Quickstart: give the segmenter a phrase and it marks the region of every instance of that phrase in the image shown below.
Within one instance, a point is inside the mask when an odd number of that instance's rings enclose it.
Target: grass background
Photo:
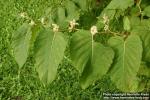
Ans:
[[[25,20],[19,18],[19,14],[22,12],[26,12],[29,16],[35,20],[38,20],[44,13],[46,9],[52,5],[52,2],[57,2],[61,0],[0,0],[0,100],[98,100],[102,99],[102,93],[105,92],[113,92],[118,90],[115,87],[111,82],[108,76],[106,76],[101,80],[99,80],[88,88],[84,90],[82,90],[79,84],[79,80],[78,73],[70,63],[65,57],[59,67],[57,77],[52,83],[47,86],[44,87],[40,81],[37,72],[35,71],[34,62],[33,52],[31,50],[31,53],[27,61],[24,66],[21,70],[21,73],[18,78],[18,66],[15,61],[13,57],[11,55],[12,51],[11,44],[12,38],[12,34],[24,21]]]

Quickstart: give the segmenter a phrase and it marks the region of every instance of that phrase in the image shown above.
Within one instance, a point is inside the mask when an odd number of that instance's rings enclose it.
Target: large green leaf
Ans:
[[[27,59],[29,53],[30,41],[32,35],[31,26],[32,25],[30,25],[26,23],[24,24],[15,32],[14,31],[13,37],[12,46],[14,53],[14,57],[20,68],[23,66]]]
[[[144,10],[143,12],[144,14],[145,15],[149,17],[150,17],[150,6],[147,6]]]
[[[80,73],[81,74],[80,81],[81,86],[84,90],[86,88],[95,81],[99,79],[101,79],[102,76],[106,74],[112,62],[113,56],[114,58],[114,53],[112,49],[108,47],[106,47],[99,43],[93,41],[91,33],[88,31],[82,30],[76,31],[73,35],[71,43],[71,54],[72,62],[75,67]]]
[[[120,10],[122,13],[124,11],[129,7],[133,5],[134,5],[134,0],[113,0],[107,5],[106,9],[105,7],[104,9],[98,18],[99,20],[97,24],[97,25],[99,28],[103,28],[104,24],[103,23],[103,17],[104,15],[108,16],[109,20],[112,20],[115,16],[117,12],[117,10]],[[119,16],[121,14],[120,12]]]
[[[40,79],[44,82],[43,83],[47,84],[53,81],[56,75],[58,66],[63,58],[65,49],[66,48],[66,44],[67,44],[64,38],[62,33],[61,32],[57,32],[55,33],[49,29],[45,29],[41,31],[38,36],[35,43],[35,53],[36,65],[35,63],[38,72],[39,74]]]
[[[131,18],[130,21],[131,19],[131,23],[132,27],[131,25],[132,29],[131,32],[136,34],[139,35],[142,40],[143,44],[143,60],[149,62],[150,62],[150,20],[149,19],[145,20],[139,21],[137,17],[136,20],[136,24],[134,19],[136,18]]]
[[[113,48],[116,54],[115,57],[114,63],[110,71],[110,75],[112,80],[120,90],[125,91],[132,91],[136,90],[137,87],[136,86],[137,82],[136,77],[138,71],[141,63],[142,53],[142,43],[140,39],[137,35],[130,35],[125,41],[123,38],[118,36],[110,38],[109,42],[108,40],[109,45]]]

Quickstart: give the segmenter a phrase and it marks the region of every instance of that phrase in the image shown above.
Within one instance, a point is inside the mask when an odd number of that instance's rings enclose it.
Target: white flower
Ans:
[[[56,24],[52,24],[53,30],[53,32],[58,32],[59,30],[59,26]]]
[[[107,25],[104,26],[104,31],[108,31],[109,30],[109,26]]]
[[[108,24],[109,22],[108,15],[107,17],[104,13],[103,18],[103,22],[104,24]]]
[[[104,27],[104,31],[108,31],[109,29],[109,20],[108,15],[107,17],[104,13],[103,18],[103,22],[105,26]]]
[[[76,25],[79,25],[74,18],[73,20],[69,22],[69,29],[68,27],[69,31],[70,32],[74,29]]]
[[[96,26],[92,26],[90,30],[92,35],[96,35],[94,34],[98,33],[97,28]]]
[[[32,19],[30,23],[28,23],[32,26],[36,24],[35,23]]]
[[[41,18],[41,23],[44,24],[46,23],[44,22],[45,20],[45,18]]]

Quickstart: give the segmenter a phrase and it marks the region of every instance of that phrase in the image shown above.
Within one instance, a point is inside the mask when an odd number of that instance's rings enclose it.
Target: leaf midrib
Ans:
[[[125,48],[126,47],[126,41],[124,41],[124,45],[123,45],[123,72],[124,74],[127,74],[125,73],[125,63],[124,63],[125,62],[125,53],[126,53],[126,48]],[[126,75],[123,75],[123,78],[125,80],[125,77]],[[126,81],[125,81],[126,82]]]
[[[51,46],[50,46],[50,55],[52,55],[51,51],[52,51],[53,45],[56,36],[56,33],[54,32],[54,35],[53,35],[52,42],[51,42]],[[54,59],[54,62],[56,63],[56,59]],[[47,57],[50,59],[50,56]],[[50,61],[49,64],[50,64]],[[51,57],[52,57],[52,56]]]

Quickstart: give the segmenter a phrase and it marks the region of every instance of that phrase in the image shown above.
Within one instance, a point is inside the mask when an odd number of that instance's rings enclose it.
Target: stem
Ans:
[[[20,67],[18,71],[18,77],[17,75],[19,89],[17,91],[17,97],[19,95],[20,87]]]
[[[92,60],[93,58],[93,44],[94,42],[93,37],[93,33],[92,36]]]
[[[115,36],[118,35],[120,36],[121,34],[114,32],[113,32],[110,30],[107,31],[109,32]]]
[[[106,34],[106,32],[97,32],[100,34]]]
[[[71,61],[68,57],[64,56],[64,60],[65,58],[68,62],[72,62]]]
[[[140,6],[141,2],[141,0],[139,0],[138,4],[137,2],[137,6],[138,6],[141,17],[141,21],[143,18],[142,10]]]

